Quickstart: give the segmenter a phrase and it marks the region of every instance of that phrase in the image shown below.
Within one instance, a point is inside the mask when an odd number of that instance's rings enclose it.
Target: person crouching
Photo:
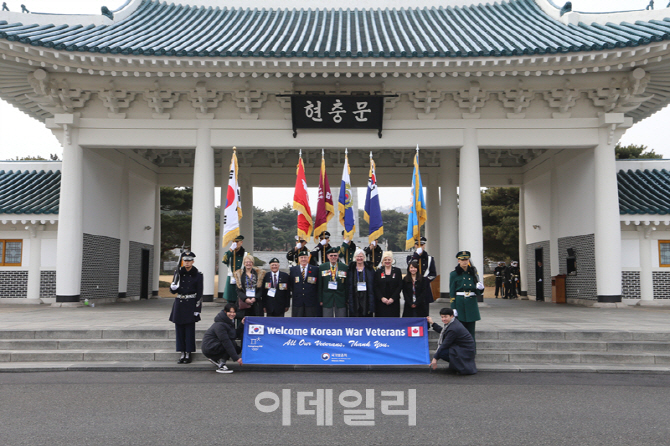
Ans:
[[[442,359],[449,362],[449,370],[462,375],[476,374],[477,371],[474,358],[476,353],[474,340],[471,335],[458,319],[454,318],[454,311],[450,308],[441,308],[440,315],[445,327],[441,327],[437,324],[433,322],[430,316],[426,318],[428,323],[436,332],[441,333],[438,342],[438,347],[431,362],[431,367],[434,371],[437,367],[437,360]]]
[[[226,359],[231,358],[240,365],[244,364],[240,356],[241,348],[234,340],[238,337],[242,337],[244,326],[244,319],[236,331],[234,326],[234,322],[236,315],[236,309],[234,304],[229,303],[224,308],[215,318],[214,323],[205,333],[202,339],[201,349],[204,356],[211,362],[218,367],[216,373],[230,373],[234,372],[225,366]]]

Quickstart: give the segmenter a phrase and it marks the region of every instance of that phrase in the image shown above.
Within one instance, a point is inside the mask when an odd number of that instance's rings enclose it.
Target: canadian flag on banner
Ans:
[[[413,337],[422,337],[423,335],[423,327],[421,326],[416,326],[412,327],[408,327],[408,336]]]

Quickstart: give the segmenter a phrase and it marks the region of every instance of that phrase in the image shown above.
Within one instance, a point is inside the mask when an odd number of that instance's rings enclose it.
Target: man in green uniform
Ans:
[[[339,248],[331,247],[327,252],[328,262],[322,263],[319,267],[319,279],[318,284],[319,296],[319,300],[323,309],[323,317],[347,317],[347,277],[348,265],[338,261],[339,253]]]
[[[233,272],[241,268],[243,263],[243,259],[246,253],[244,247],[242,246],[244,238],[241,234],[235,238],[229,250],[224,254],[222,262],[228,266],[228,271],[224,296],[227,301],[236,305],[238,299],[235,280],[233,276]]]
[[[482,294],[485,286],[480,281],[475,267],[470,264],[470,251],[459,251],[456,256],[459,264],[450,274],[450,286],[451,308],[456,310],[455,314],[457,318],[472,336],[475,340],[475,322],[481,319],[478,307],[477,296]]]

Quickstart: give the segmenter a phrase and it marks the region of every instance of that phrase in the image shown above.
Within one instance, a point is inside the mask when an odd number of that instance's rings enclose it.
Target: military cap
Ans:
[[[305,249],[303,249],[298,252],[298,257],[307,256],[311,255],[310,254],[309,250]]]
[[[244,236],[240,235],[238,235],[234,240],[234,242],[244,241],[242,240],[244,240]]]
[[[280,263],[279,259],[275,257],[273,257],[269,262],[269,264],[276,263]]]
[[[459,251],[456,256],[459,260],[465,260],[470,259],[471,255],[472,254],[468,251]]]
[[[327,255],[334,253],[339,254],[339,248],[337,247],[330,247],[326,252]]]
[[[305,238],[302,236],[300,236],[296,235],[295,238],[296,241],[305,242],[306,242]]]
[[[326,239],[330,238],[331,234],[327,231],[324,231],[319,234],[319,238],[322,239],[326,238]]]
[[[196,256],[192,251],[185,251],[182,256],[182,260],[187,261],[193,261]]]

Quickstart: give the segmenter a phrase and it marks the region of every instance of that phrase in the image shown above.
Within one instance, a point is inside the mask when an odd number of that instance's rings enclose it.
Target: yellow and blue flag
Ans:
[[[348,162],[348,156],[345,150],[345,160],[339,196],[338,202],[339,216],[339,220],[344,228],[343,238],[351,240],[353,237],[355,230],[355,225],[353,203],[353,198],[350,177],[350,168]]]
[[[412,181],[412,196],[411,207],[408,222],[406,238],[406,249],[413,247],[415,243],[419,241],[420,237],[420,227],[427,221],[427,212],[424,199],[422,183],[420,175],[418,147],[417,145],[417,152],[414,159],[414,167]]]
[[[378,193],[378,189],[376,177],[375,164],[372,158],[372,153],[370,153],[370,167],[368,185],[364,210],[364,220],[369,223],[369,243],[379,238],[384,232],[383,223]]]

